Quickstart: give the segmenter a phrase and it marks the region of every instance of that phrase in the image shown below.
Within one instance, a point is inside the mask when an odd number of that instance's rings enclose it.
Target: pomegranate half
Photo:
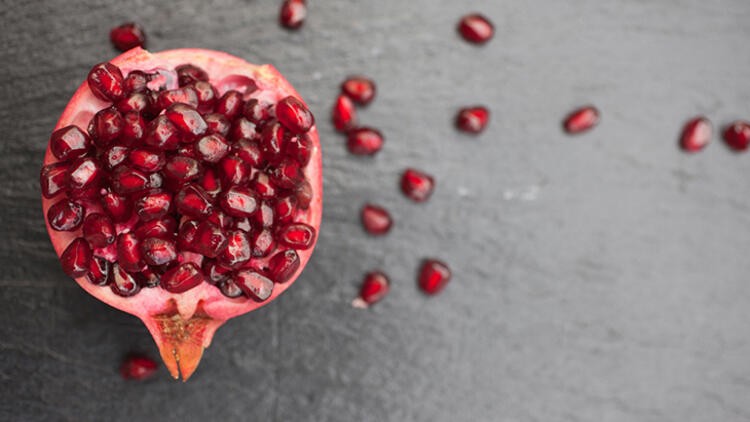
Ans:
[[[322,213],[321,149],[312,114],[288,81],[271,65],[256,65],[222,52],[198,49],[179,49],[153,53],[136,47],[104,64],[96,66],[74,94],[61,116],[46,151],[41,178],[43,196],[42,201],[48,233],[65,270],[88,293],[111,306],[139,317],[149,330],[172,377],[188,379],[196,369],[216,330],[228,319],[254,310],[274,300],[294,282],[309,260],[316,241]]]

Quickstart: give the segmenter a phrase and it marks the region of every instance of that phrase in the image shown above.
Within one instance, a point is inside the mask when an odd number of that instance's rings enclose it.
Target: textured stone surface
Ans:
[[[471,3],[443,0],[310,0],[309,18],[301,32],[289,33],[276,26],[278,1],[182,1],[180,8],[166,8],[172,2],[122,1],[106,7],[95,1],[2,2],[0,105],[0,239],[0,420],[158,420],[393,421],[750,421],[750,233],[750,155],[732,154],[717,141],[701,154],[687,157],[675,148],[682,121],[703,112],[718,125],[740,117],[749,118],[750,4],[746,0],[688,1],[571,0],[567,2],[488,0]],[[170,380],[163,368],[156,379],[142,384],[121,382],[116,370],[121,356],[132,349],[157,354],[141,322],[94,300],[62,273],[43,227],[37,175],[48,136],[70,95],[95,63],[115,55],[107,40],[109,28],[127,19],[143,24],[153,50],[190,46],[223,49],[256,62],[273,62],[295,85],[317,114],[324,146],[326,199],[323,228],[313,261],[295,287],[272,305],[228,323],[219,331],[195,376],[185,385]],[[378,82],[378,98],[360,117],[386,134],[386,148],[373,160],[350,157],[327,119],[339,83],[349,73],[368,73]],[[390,297],[368,312],[349,307],[363,272],[377,266],[387,270],[394,284]],[[442,295],[427,300],[413,282],[421,256],[442,256],[454,269],[454,279]],[[429,203],[415,206],[396,189],[400,170],[410,164],[435,174],[438,188]],[[495,40],[480,49],[460,41],[453,27],[462,13],[479,10],[495,20]],[[494,114],[487,132],[476,140],[457,134],[450,125],[455,109],[476,102],[488,104]],[[358,224],[358,210],[365,200],[387,205],[397,222],[386,238],[368,239]],[[591,133],[573,138],[562,135],[559,121],[572,107],[591,102],[602,110],[602,124]]]

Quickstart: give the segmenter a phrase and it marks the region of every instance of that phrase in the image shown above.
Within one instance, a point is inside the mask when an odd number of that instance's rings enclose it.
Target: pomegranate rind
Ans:
[[[269,303],[289,288],[301,273],[312,255],[314,247],[299,251],[300,267],[284,284],[275,284],[272,296],[262,303],[245,298],[229,299],[214,286],[204,283],[184,293],[174,294],[160,288],[143,289],[136,297],[126,298],[115,295],[108,286],[95,286],[82,277],[76,279],[77,283],[90,294],[109,305],[140,318],[150,331],[172,376],[186,381],[197,367],[204,348],[209,346],[216,329],[229,319],[252,311]],[[272,65],[254,65],[242,59],[223,52],[201,49],[178,49],[152,53],[140,48],[134,48],[111,60],[125,75],[132,70],[174,69],[178,65],[192,63],[204,69],[221,95],[228,90],[238,88],[246,78],[252,79],[259,88],[254,97],[274,102],[291,95],[304,102],[296,90]],[[304,172],[311,184],[313,201],[308,210],[296,217],[297,221],[306,223],[319,230],[322,213],[322,156],[317,128],[313,126],[308,133],[313,145],[311,159]],[[54,129],[73,124],[85,129],[93,114],[110,104],[96,98],[84,81],[74,93]],[[46,227],[58,257],[76,236],[75,232],[60,232],[53,230],[45,219]],[[200,328],[190,332],[189,336],[174,336],[170,329],[183,328],[200,319]],[[48,145],[44,159],[44,166],[57,162]],[[54,201],[42,197],[44,216]],[[171,326],[163,323],[165,317],[179,316]],[[168,88],[177,88],[177,79],[175,75]]]

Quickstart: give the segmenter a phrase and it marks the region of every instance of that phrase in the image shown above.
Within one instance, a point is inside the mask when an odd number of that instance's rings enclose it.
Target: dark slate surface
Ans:
[[[277,1],[184,1],[177,7],[154,1],[122,1],[106,7],[94,1],[1,2],[0,158],[0,420],[47,421],[67,420],[482,421],[750,421],[750,234],[749,155],[732,154],[718,142],[694,157],[675,149],[676,136],[684,119],[703,112],[717,124],[750,115],[750,3],[745,0],[687,1],[570,0],[566,1],[310,0],[310,18],[302,31],[288,34],[276,26]],[[43,228],[37,176],[47,138],[61,110],[92,64],[115,55],[107,40],[109,27],[131,18],[146,26],[152,50],[191,46],[225,50],[255,62],[272,62],[293,82],[317,114],[324,148],[326,197],[323,228],[314,259],[295,287],[270,306],[225,324],[188,384],[172,381],[163,368],[156,379],[142,384],[122,382],[115,370],[121,356],[132,349],[157,354],[140,321],[96,301],[63,275]],[[367,73],[379,82],[380,97],[361,117],[387,134],[387,146],[374,161],[349,157],[326,119],[339,82],[349,73]],[[414,278],[419,259],[430,254],[446,259],[454,270],[455,279],[443,295],[428,300],[416,290]],[[395,283],[391,296],[376,308],[365,312],[349,306],[364,270],[386,268]],[[415,206],[396,190],[399,171],[410,164],[435,173],[439,186],[430,203]],[[459,136],[450,125],[457,105],[486,102],[494,112],[490,129],[477,140]],[[481,49],[460,42],[453,29],[458,16],[475,9],[496,21],[497,37]],[[385,239],[368,239],[359,227],[357,210],[366,199],[383,203],[397,216],[396,229]],[[571,139],[561,134],[558,121],[574,106],[590,102],[602,108],[603,122],[593,133]]]

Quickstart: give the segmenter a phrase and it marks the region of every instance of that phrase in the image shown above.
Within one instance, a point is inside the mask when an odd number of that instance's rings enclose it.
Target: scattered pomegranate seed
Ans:
[[[598,124],[599,118],[599,112],[594,106],[585,106],[580,108],[579,108],[569,114],[564,120],[563,125],[565,131],[570,134],[578,134],[589,130]]]
[[[409,198],[416,202],[424,202],[430,197],[434,189],[435,182],[433,177],[419,170],[409,168],[402,173],[401,184],[402,192]]]
[[[332,113],[332,121],[336,130],[340,132],[345,132],[356,126],[357,122],[356,110],[352,101],[350,98],[344,95],[339,95],[333,108]]]
[[[743,151],[747,149],[750,144],[750,122],[739,120],[741,121],[736,121],[727,127],[723,133],[723,138],[729,147],[736,151]]]
[[[483,44],[489,41],[494,36],[494,27],[487,17],[477,13],[473,13],[462,17],[458,24],[457,28],[461,36],[468,42],[476,44]]]
[[[362,127],[348,132],[347,147],[350,153],[357,155],[373,155],[381,150],[384,142],[384,139],[381,133],[375,129],[367,127]]]
[[[304,0],[285,0],[282,4],[280,11],[279,20],[280,25],[289,29],[297,29],[302,26],[307,14],[307,8]]]
[[[433,295],[442,291],[451,278],[451,272],[448,266],[441,261],[433,259],[426,259],[423,263],[420,272],[418,281],[419,285],[423,292],[429,295]]]
[[[374,271],[366,274],[362,283],[358,297],[351,303],[353,307],[364,309],[382,300],[388,294],[390,287],[390,282],[387,276],[383,273],[379,271]]]
[[[385,208],[372,204],[365,204],[361,211],[361,221],[366,231],[373,235],[383,235],[390,231],[393,223],[390,213]]]
[[[376,94],[376,84],[370,79],[363,76],[351,76],[342,83],[341,88],[342,93],[359,105],[366,106],[373,100]]]
[[[120,373],[123,378],[127,380],[132,380],[141,381],[152,377],[156,372],[158,367],[155,361],[145,356],[137,355],[131,355],[124,360],[120,368]]]
[[[129,22],[114,28],[110,31],[110,39],[115,48],[123,52],[136,47],[144,47],[146,40],[146,36],[142,28],[135,23]]]
[[[710,121],[704,117],[699,116],[689,120],[684,126],[680,139],[680,145],[683,150],[690,153],[694,153],[699,151],[706,147],[710,143],[712,135],[712,127]]]
[[[460,109],[457,114],[455,121],[456,127],[460,130],[467,133],[476,134],[481,133],[485,128],[489,119],[489,110],[483,106],[473,106]]]

